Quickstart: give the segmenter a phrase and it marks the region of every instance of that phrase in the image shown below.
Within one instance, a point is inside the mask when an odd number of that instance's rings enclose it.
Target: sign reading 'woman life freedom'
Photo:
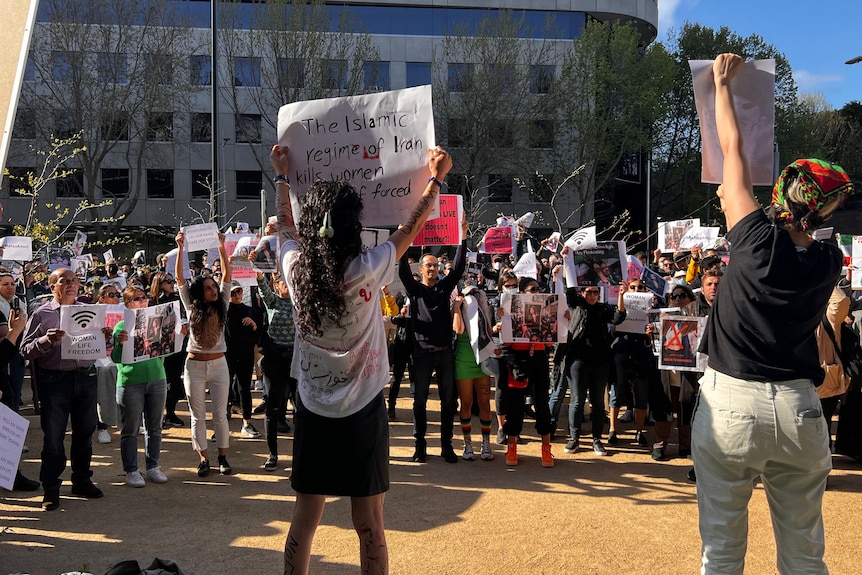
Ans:
[[[396,225],[407,220],[412,209],[425,189],[429,177],[427,149],[436,147],[430,85],[365,95],[296,102],[281,107],[278,116],[278,144],[289,148],[291,170],[290,183],[297,197],[302,197],[316,180],[338,180],[350,183],[360,194],[364,204],[362,223],[367,227]],[[294,213],[298,213],[298,205],[293,205]],[[436,207],[432,218],[440,214]]]

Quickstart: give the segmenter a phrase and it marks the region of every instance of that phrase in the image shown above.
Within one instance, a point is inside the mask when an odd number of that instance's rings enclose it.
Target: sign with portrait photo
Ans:
[[[569,251],[564,257],[567,287],[605,285],[617,285],[628,276],[628,266],[625,253],[626,249],[624,241],[599,241],[594,248]]]
[[[566,306],[557,294],[507,294],[503,293],[501,297],[501,307],[503,311],[501,337],[501,341],[505,343],[527,343],[534,342],[553,343],[564,343],[567,336],[567,322],[565,318]]]
[[[683,371],[696,371],[701,372],[706,369],[704,358],[697,350],[706,324],[706,318],[702,317],[682,316],[666,316],[661,318],[659,331],[661,345],[659,355],[659,369]]]
[[[125,329],[128,334],[128,340],[123,344],[122,355],[122,363],[129,364],[179,352],[182,348],[183,338],[180,331],[182,325],[178,300],[145,308],[125,310],[124,325]]]

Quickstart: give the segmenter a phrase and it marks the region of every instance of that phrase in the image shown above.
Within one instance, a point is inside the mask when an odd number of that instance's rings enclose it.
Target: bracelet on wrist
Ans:
[[[279,174],[281,175],[276,175],[273,179],[273,183],[276,184],[283,183],[289,186],[290,184],[289,179],[287,175]]]
[[[432,177],[428,179],[428,183],[435,183],[438,187],[442,189],[443,185],[443,183],[435,177]]]

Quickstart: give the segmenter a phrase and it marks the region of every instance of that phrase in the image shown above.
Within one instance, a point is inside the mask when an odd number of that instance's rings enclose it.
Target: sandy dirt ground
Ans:
[[[495,445],[496,460],[446,463],[439,457],[439,404],[429,403],[429,459],[425,465],[409,461],[413,450],[410,398],[404,390],[399,402],[398,421],[391,424],[391,489],[386,498],[385,512],[391,573],[411,575],[438,574],[575,574],[686,575],[699,572],[700,543],[697,526],[696,485],[687,481],[688,459],[652,462],[646,449],[636,447],[633,431],[628,425],[608,457],[596,457],[585,439],[578,454],[563,453],[564,439],[555,441],[556,468],[540,467],[540,444],[529,419],[524,430],[528,444],[519,446],[521,465],[510,469],[504,464],[504,447]],[[280,437],[281,468],[273,473],[261,469],[267,454],[265,439],[249,439],[239,436],[240,418],[232,418],[229,458],[235,474],[198,479],[187,427],[165,431],[161,464],[170,482],[138,489],[125,486],[119,454],[119,432],[113,428],[111,444],[94,443],[94,481],[105,491],[104,499],[88,501],[70,495],[67,468],[59,510],[47,513],[40,508],[41,494],[0,491],[0,574],[56,575],[79,570],[101,575],[120,560],[135,559],[145,568],[155,557],[170,558],[197,575],[269,574],[282,573],[282,551],[295,499],[289,483],[291,434]],[[833,575],[858,573],[862,469],[850,459],[835,455],[824,506],[828,564]],[[336,575],[359,572],[357,539],[351,525],[348,499],[330,499],[314,542],[311,573]],[[750,528],[746,573],[758,575],[776,573],[774,543],[763,486],[756,486],[750,507]],[[37,477],[41,441],[38,420],[30,407],[22,412],[32,420],[23,470],[29,477]],[[179,414],[188,423],[185,401],[181,402]],[[339,457],[339,445],[331,445],[331,457]],[[263,429],[262,416],[255,416],[256,427]],[[461,440],[454,445],[460,455]]]

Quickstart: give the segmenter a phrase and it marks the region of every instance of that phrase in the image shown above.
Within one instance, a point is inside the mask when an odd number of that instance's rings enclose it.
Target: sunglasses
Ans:
[[[687,299],[688,295],[684,293],[674,293],[676,294],[671,294],[670,298],[671,300],[682,299]]]
[[[509,289],[517,289],[517,284],[504,284],[503,287]]]
[[[114,298],[118,298],[120,297],[120,293],[118,292],[110,292],[112,293],[108,293],[104,294],[105,297]]]
[[[527,288],[523,291],[526,293],[537,293],[539,292],[539,288],[534,286]]]

